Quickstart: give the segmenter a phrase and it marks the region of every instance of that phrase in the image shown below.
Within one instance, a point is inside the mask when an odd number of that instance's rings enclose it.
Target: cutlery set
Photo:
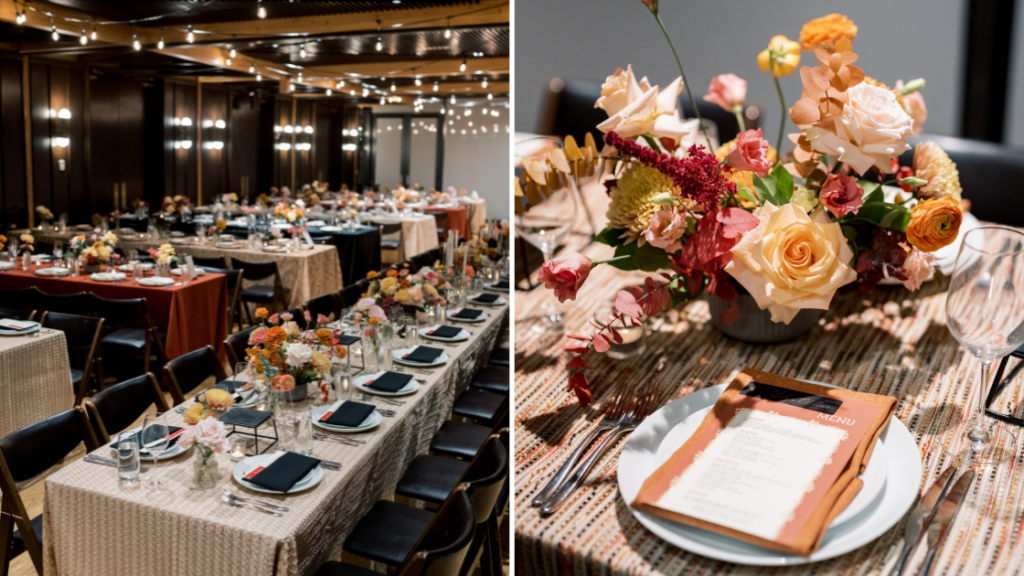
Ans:
[[[955,475],[957,466],[951,466],[942,472],[939,477],[921,496],[912,511],[905,529],[903,550],[890,576],[903,576],[905,565],[926,534],[928,547],[925,559],[917,572],[917,576],[927,576],[930,572],[937,553],[952,525],[976,474],[974,470],[968,470],[957,478]]]

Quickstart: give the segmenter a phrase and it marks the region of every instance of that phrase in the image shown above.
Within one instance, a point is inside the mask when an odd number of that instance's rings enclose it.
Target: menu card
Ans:
[[[865,468],[876,441],[895,410],[895,398],[810,384],[747,368],[736,377],[689,440],[646,480],[632,506],[644,512],[794,555],[807,556],[816,550],[831,521],[844,510],[864,484],[857,476]]]

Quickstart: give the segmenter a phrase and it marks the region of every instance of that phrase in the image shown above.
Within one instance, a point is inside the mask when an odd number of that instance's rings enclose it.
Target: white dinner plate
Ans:
[[[117,267],[118,271],[129,273],[133,272],[133,264],[124,264]],[[154,268],[154,264],[149,262],[145,262],[141,264],[143,270],[151,270]]]
[[[0,270],[9,270],[14,268],[15,267],[15,263],[14,262],[6,261],[0,261]]]
[[[171,274],[177,276],[181,275],[181,267],[171,269]],[[196,267],[196,277],[201,276],[205,274],[205,270],[199,267]]]
[[[634,517],[649,530],[669,543],[688,551],[718,560],[750,565],[780,566],[803,564],[829,559],[854,550],[872,541],[890,529],[916,500],[922,472],[919,450],[911,434],[896,417],[892,418],[880,437],[886,460],[886,481],[881,493],[854,518],[829,528],[818,550],[806,557],[785,554],[715,533],[650,515],[630,508]],[[620,493],[626,502],[633,502],[643,483],[656,470],[658,449],[671,430],[688,416],[714,404],[728,385],[722,384],[691,393],[667,404],[647,418],[629,437],[619,457],[617,474]]]
[[[887,459],[885,455],[884,443],[880,439],[872,450],[872,455],[865,470],[859,477],[864,482],[861,489],[850,503],[831,523],[831,527],[837,526],[856,516],[875,500],[883,488],[886,482]],[[714,406],[708,406],[687,417],[673,428],[664,438],[658,448],[656,458],[656,466],[662,465],[689,439]]]
[[[463,329],[455,337],[449,338],[444,338],[431,335],[429,332],[438,328],[442,325],[436,325],[431,327],[421,328],[417,330],[420,336],[426,339],[447,342],[458,342],[468,340],[470,336],[469,332]]]
[[[499,296],[493,303],[481,302],[476,300],[476,298],[469,298],[468,302],[475,305],[495,307],[504,305],[508,303],[508,300],[503,297]]]
[[[31,261],[36,262],[48,261],[51,260],[51,256],[47,254],[36,254],[31,256]]]
[[[404,355],[412,353],[416,347],[406,347],[408,348],[397,349],[393,351],[393,361],[403,365],[415,367],[433,367],[440,366],[446,363],[450,358],[446,353],[442,352],[440,356],[433,363],[421,363],[407,360],[403,358]]]
[[[498,292],[508,292],[510,288],[498,288],[494,287],[494,283],[485,283],[483,288],[490,290]]]
[[[287,246],[266,246],[262,248],[264,252],[279,253],[287,251]]]
[[[174,238],[170,240],[170,244],[177,245],[182,245],[193,244],[195,241],[191,238]]]
[[[225,249],[238,249],[243,247],[244,245],[240,243],[230,242],[219,242],[215,244],[215,247]]]
[[[156,456],[156,460],[160,461],[175,457],[187,451],[190,447],[182,446],[179,439],[179,441],[170,446],[162,452],[160,455]],[[146,452],[141,455],[144,463],[147,460],[152,462],[154,456]],[[141,431],[141,427],[119,433],[124,434],[130,432],[137,432]],[[117,451],[108,444],[108,448],[116,455]],[[112,442],[116,441],[117,435],[112,441]]]
[[[272,490],[267,489],[252,483],[244,479],[244,476],[257,468],[273,456],[273,454],[262,454],[249,457],[236,464],[233,470],[233,476],[236,482],[248,489],[259,492],[273,494],[290,494],[307,490],[317,485],[321,480],[323,476],[323,472],[320,466],[314,467],[307,476],[298,482],[287,492]]]
[[[456,318],[455,316],[461,309],[458,310],[449,310],[446,314],[447,319],[458,322],[479,323],[484,321],[491,316],[483,311],[478,317],[474,319],[470,319]]]
[[[327,412],[331,407],[331,405],[322,405],[312,409],[312,421],[313,425],[325,430],[342,433],[360,433],[374,429],[382,423],[384,417],[374,409],[367,418],[358,427],[350,427],[338,426],[321,422],[320,420]]]
[[[174,237],[184,237],[185,235],[185,233],[180,231],[173,231],[175,232],[171,232],[171,236]]]
[[[354,380],[355,386],[361,391],[365,393],[383,396],[402,396],[412,394],[419,390],[420,385],[415,378],[411,379],[407,385],[401,389],[395,392],[388,392],[366,386],[363,384],[370,381],[380,376],[385,371],[380,371],[372,374],[365,374],[358,377]]]
[[[140,279],[137,281],[139,285],[151,287],[162,287],[174,284],[175,280],[171,278],[154,276]]]
[[[70,275],[70,269],[61,267],[49,267],[47,268],[37,268],[34,272],[37,276],[52,277],[62,277]]]
[[[127,277],[124,273],[116,272],[103,272],[91,274],[90,278],[94,281],[99,282],[115,282],[123,280]]]
[[[29,325],[31,327],[21,330],[17,330],[2,328],[0,328],[0,336],[20,336],[30,334],[40,330],[41,326],[38,322],[30,321],[24,321],[18,320],[17,322]]]

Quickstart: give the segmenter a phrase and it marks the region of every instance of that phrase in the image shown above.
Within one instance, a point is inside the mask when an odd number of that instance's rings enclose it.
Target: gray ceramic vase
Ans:
[[[736,322],[728,324],[721,321],[720,314],[731,307],[731,303],[711,294],[707,296],[712,324],[728,336],[744,342],[764,344],[778,343],[794,339],[809,331],[823,316],[824,310],[802,309],[789,324],[772,322],[770,312],[759,308],[752,296],[748,294],[738,294],[736,300],[740,308],[739,318]]]

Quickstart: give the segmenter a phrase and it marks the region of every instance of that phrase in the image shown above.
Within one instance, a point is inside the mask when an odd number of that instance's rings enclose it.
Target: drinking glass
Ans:
[[[191,283],[192,277],[190,272],[189,267],[179,262],[179,269],[181,280],[180,280],[182,285],[187,285]]]
[[[153,458],[153,469],[155,473],[159,457],[169,445],[169,440],[170,429],[166,422],[165,413],[149,413],[145,416],[142,430],[139,434],[140,447],[139,451],[140,455],[144,452]],[[155,490],[159,490],[161,486],[159,479],[155,478],[150,482],[150,487]]]
[[[61,240],[55,240],[53,246],[53,251],[54,265],[59,265],[63,257],[63,245]]]
[[[566,178],[564,185],[545,198],[542,193],[542,201],[537,205],[524,209],[523,213],[516,215],[516,234],[541,251],[545,263],[551,260],[558,246],[575,225],[578,212],[576,181],[572,178]],[[521,140],[515,144],[515,169],[517,178],[523,175],[525,160],[543,160],[548,149],[555,148],[562,148],[562,142],[556,138],[539,137]],[[532,330],[540,332],[562,330],[563,311],[551,293],[545,299],[540,308],[540,318],[531,326]]]
[[[391,371],[393,367],[393,358],[392,347],[390,343],[384,343],[379,346],[378,351],[377,371]]]
[[[16,261],[18,253],[19,244],[19,240],[12,235],[9,239],[8,248],[10,256],[12,261]]]
[[[140,473],[140,464],[138,439],[136,433],[124,433],[118,436],[117,446],[118,462],[118,475],[120,483],[126,485],[133,484],[138,481]]]
[[[350,400],[354,389],[354,382],[351,374],[345,366],[338,364],[332,365],[331,374],[333,382],[333,386],[335,393],[335,401],[340,400]]]
[[[964,237],[947,294],[946,311],[949,330],[957,341],[981,361],[980,383],[975,393],[976,401],[972,427],[962,435],[961,442],[952,443],[948,451],[970,465],[993,465],[1012,458],[1016,452],[1017,441],[1011,427],[990,422],[985,413],[985,405],[991,383],[991,365],[1024,344],[1024,291],[1017,291],[1018,286],[1024,288],[1024,234],[1014,229],[1000,226],[983,226],[970,231]]]
[[[134,249],[130,249],[128,252],[128,258],[129,262],[134,263],[139,261],[139,257],[138,250]]]
[[[311,455],[313,451],[313,441],[312,420],[310,410],[303,410],[296,414],[293,422],[294,426],[293,451],[299,454],[307,455]]]

